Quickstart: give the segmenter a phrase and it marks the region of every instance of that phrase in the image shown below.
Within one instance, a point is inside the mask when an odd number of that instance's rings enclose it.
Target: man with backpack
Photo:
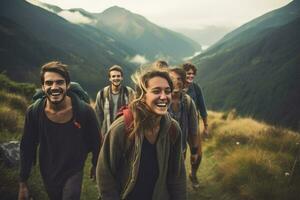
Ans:
[[[41,175],[44,183],[45,188],[50,200],[65,200],[69,199],[76,200],[80,199],[83,171],[85,161],[89,152],[93,152],[92,161],[91,177],[95,177],[95,169],[100,147],[100,132],[95,113],[91,107],[80,98],[80,89],[75,92],[70,91],[70,78],[66,65],[56,61],[52,61],[42,66],[41,71],[41,83],[44,96],[36,100],[27,110],[24,127],[24,131],[20,145],[21,161],[19,191],[18,200],[29,199],[29,190],[27,184],[31,169],[36,160],[36,152],[39,144],[39,162]]]
[[[180,68],[176,67],[169,70],[170,76],[173,82],[174,88],[172,95],[172,101],[169,107],[169,112],[174,119],[178,121],[182,131],[182,150],[185,158],[186,157],[187,143],[189,144],[191,157],[190,156],[191,166],[192,166],[196,163],[201,159],[201,155],[199,155],[199,151],[201,151],[199,143],[198,124],[196,107],[192,98],[188,95],[183,90],[186,78],[186,75],[184,70]],[[192,168],[189,176],[196,177],[196,172]],[[199,182],[192,182],[192,186],[195,188],[199,188]]]
[[[114,120],[118,111],[121,107],[126,105],[133,99],[134,93],[133,89],[127,86],[122,86],[123,76],[123,70],[119,65],[114,65],[108,69],[108,74],[110,85],[105,87],[98,92],[96,97],[95,108],[96,113],[98,118],[101,129],[101,134],[104,136],[110,126]]]

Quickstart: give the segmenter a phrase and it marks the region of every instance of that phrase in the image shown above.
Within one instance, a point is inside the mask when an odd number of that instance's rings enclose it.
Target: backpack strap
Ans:
[[[107,86],[103,88],[100,92],[100,99],[102,103],[102,104],[103,109],[105,104],[107,97],[108,99],[109,93],[109,86]]]
[[[76,94],[79,98],[89,104],[90,104],[90,99],[88,93],[83,89],[79,83],[75,82],[70,82],[70,86],[68,90],[68,92],[72,92]]]
[[[177,137],[178,133],[177,135],[177,131],[174,123],[172,120],[171,124],[170,129],[169,127],[168,133],[170,137],[172,145],[173,144],[175,144]]]
[[[188,112],[189,112],[191,107],[192,99],[188,94],[185,94],[184,96],[184,100],[187,107]]]
[[[127,105],[121,107],[116,115],[116,119],[121,116],[124,116],[125,132],[126,135],[129,135],[130,132],[133,128],[133,115],[131,111],[128,107]]]

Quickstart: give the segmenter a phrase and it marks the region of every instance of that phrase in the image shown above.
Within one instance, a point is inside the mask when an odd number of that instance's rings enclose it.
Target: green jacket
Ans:
[[[113,123],[106,136],[101,150],[99,156],[97,168],[97,182],[103,200],[116,200],[125,199],[132,190],[134,188],[139,168],[139,163],[141,155],[143,137],[136,137],[132,143],[129,139],[125,132],[124,117],[122,116]],[[157,156],[159,168],[159,175],[154,188],[152,199],[155,200],[186,200],[186,176],[184,162],[181,150],[181,131],[178,123],[167,114],[161,118],[162,119],[158,137],[156,142]],[[172,138],[168,131],[171,126],[171,123],[174,123],[175,138]]]

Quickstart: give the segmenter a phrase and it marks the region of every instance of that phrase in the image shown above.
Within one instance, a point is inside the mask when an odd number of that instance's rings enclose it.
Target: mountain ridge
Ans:
[[[297,130],[300,128],[300,108],[297,102],[300,102],[300,90],[297,85],[300,85],[300,79],[296,76],[300,74],[299,68],[300,62],[299,54],[300,52],[300,18],[296,15],[285,23],[277,26],[270,26],[264,28],[253,26],[229,39],[218,43],[202,54],[192,60],[199,68],[199,78],[207,100],[207,104],[210,109],[217,110],[224,110],[237,109],[238,113],[247,116],[251,116],[257,119],[280,126],[284,126]],[[283,12],[279,8],[276,12]]]

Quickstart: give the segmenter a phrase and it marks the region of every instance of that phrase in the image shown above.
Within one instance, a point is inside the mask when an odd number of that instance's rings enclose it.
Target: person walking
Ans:
[[[108,69],[108,74],[110,85],[105,87],[98,92],[96,97],[95,108],[96,113],[98,118],[101,129],[101,133],[103,137],[114,120],[119,109],[123,106],[127,105],[133,98],[134,94],[134,90],[128,86],[122,86],[123,76],[123,70],[119,65],[114,65]]]
[[[97,180],[101,195],[103,200],[119,199],[134,200],[186,200],[186,179],[185,168],[181,148],[181,131],[177,122],[171,118],[168,112],[168,107],[171,102],[171,95],[173,88],[172,82],[167,72],[156,69],[150,69],[135,74],[136,92],[136,98],[130,103],[126,114],[116,119],[111,126],[104,140],[103,146],[100,153],[97,168]]]
[[[22,136],[20,147],[21,164],[20,169],[20,178],[18,199],[21,200],[29,199],[29,189],[27,183],[33,163],[35,164],[37,147],[39,146],[39,165],[42,178],[45,188],[50,200],[79,200],[80,198],[84,164],[89,152],[93,153],[92,160],[91,177],[95,177],[95,169],[100,148],[100,132],[95,113],[91,107],[74,94],[68,92],[70,84],[70,79],[66,64],[56,61],[52,61],[42,66],[41,71],[41,87],[44,93],[44,97],[32,104],[27,110],[25,119],[24,132]]]

